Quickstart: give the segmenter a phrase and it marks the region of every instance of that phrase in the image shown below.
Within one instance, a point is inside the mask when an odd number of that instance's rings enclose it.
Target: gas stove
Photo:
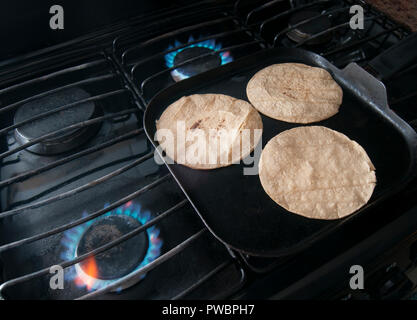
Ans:
[[[412,181],[406,190],[378,204],[374,210],[380,210],[379,220],[365,219],[359,225],[352,221],[321,241],[296,254],[278,258],[257,257],[236,251],[217,239],[202,221],[168,169],[160,161],[144,131],[143,118],[147,106],[161,91],[196,75],[224,66],[272,47],[303,48],[319,54],[341,69],[353,61],[366,68],[373,58],[404,40],[412,33],[364,2],[346,0],[324,1],[249,1],[239,0],[190,2],[184,1],[162,8],[136,9],[135,15],[65,42],[4,60],[0,65],[0,294],[3,299],[164,299],[289,298],[370,299],[408,297],[416,285],[414,277],[417,257],[417,202],[413,196],[417,190],[417,181]],[[382,79],[387,88],[390,107],[412,126],[417,127],[417,109],[413,108],[417,91],[415,61],[389,78]],[[349,267],[358,264],[365,268],[371,287],[358,293],[349,288]],[[352,30],[349,25],[350,7],[361,4],[365,14],[364,29]],[[51,277],[61,268],[65,277],[60,285],[51,285]]]

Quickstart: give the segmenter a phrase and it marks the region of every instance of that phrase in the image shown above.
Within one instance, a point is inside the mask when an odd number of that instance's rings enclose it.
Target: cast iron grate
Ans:
[[[240,18],[234,14],[232,5],[219,6],[204,8],[198,7],[186,9],[178,16],[172,16],[164,20],[145,24],[139,29],[131,31],[116,38],[113,44],[113,53],[136,92],[145,105],[161,90],[175,83],[171,75],[173,71],[185,68],[203,59],[227,54],[229,61],[235,60],[260,50],[266,47],[264,40],[254,35],[250,28],[240,25]],[[167,65],[166,60],[169,55],[173,56],[185,49],[205,44],[210,49],[188,58],[178,63],[174,61]]]
[[[150,193],[158,193],[161,187],[177,189],[174,197],[169,206],[159,210],[153,219],[124,235],[91,251],[69,260],[52,263],[67,268],[110,249],[142,232],[183,211],[191,212],[189,205],[167,171],[158,167],[153,161],[154,151],[147,140],[142,127],[142,106],[125,82],[111,56],[104,51],[95,52],[91,47],[86,55],[75,59],[71,51],[66,55],[50,55],[45,69],[41,68],[42,59],[29,77],[19,73],[19,67],[7,74],[4,88],[0,90],[2,105],[0,109],[1,119],[0,135],[3,143],[0,154],[3,170],[12,164],[35,159],[37,166],[21,172],[8,175],[0,181],[0,187],[5,195],[0,218],[3,228],[9,228],[25,216],[39,214],[39,210],[50,214],[50,206],[65,201],[78,201],[76,197],[88,193],[97,197],[96,188],[111,182],[136,169],[145,167],[152,172],[137,182],[137,189],[106,204],[101,202],[102,209],[92,211],[86,216],[79,217],[73,216],[62,223],[55,222],[53,227],[36,226],[34,234],[3,235],[0,247],[3,262],[7,266],[11,252],[16,252],[27,246],[42,244],[70,229],[74,228],[103,215],[120,206]],[[16,185],[41,177],[75,162],[83,158],[102,153],[122,143],[133,143],[137,138],[142,142],[140,152],[125,158],[101,165],[108,171],[91,179],[88,172],[73,178],[68,172],[68,180],[54,188],[48,188],[28,199],[12,202],[8,196]],[[61,134],[99,124],[112,123],[114,132],[91,143],[45,161],[25,150],[30,147]],[[70,110],[86,103],[97,103],[106,111],[100,115],[42,135],[23,144],[18,144],[14,139],[14,131],[37,120]],[[106,287],[78,297],[82,299],[100,296],[135,280],[188,249],[194,246],[196,242],[208,241],[217,243],[207,232],[205,227],[198,220],[196,230],[191,230],[153,261],[141,268]],[[206,291],[207,297],[228,296],[240,286],[243,280],[241,272],[225,248],[216,248],[221,258],[217,265],[203,273],[195,271],[194,280],[182,289],[173,290],[170,298],[189,297],[221,273],[234,273],[236,281],[230,287],[212,292]],[[24,105],[75,87],[87,90],[92,96],[40,113],[35,116],[16,123],[13,119],[16,110]],[[13,297],[14,287],[49,275],[50,265],[34,270],[25,266],[24,271],[14,277],[6,277],[0,288],[2,297]],[[27,63],[36,66],[36,59]],[[128,129],[124,127],[123,123],[129,123]],[[188,219],[198,219],[190,215]]]

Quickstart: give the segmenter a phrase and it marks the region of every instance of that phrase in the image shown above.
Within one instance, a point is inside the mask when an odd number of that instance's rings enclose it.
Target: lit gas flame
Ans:
[[[93,289],[94,283],[94,279],[97,279],[99,276],[98,272],[98,268],[94,257],[87,258],[84,263],[85,273],[85,274],[89,276],[89,278],[84,278],[86,287],[89,291]]]
[[[216,39],[211,39],[189,45],[185,47],[171,52],[165,55],[166,66],[169,68],[173,67],[176,55],[182,51],[188,48],[197,47],[201,47],[210,49],[214,51],[218,51],[222,49],[221,43],[216,43]],[[221,65],[223,65],[233,61],[230,51],[225,51],[219,53],[221,60]],[[177,70],[173,70],[172,73],[173,77],[182,80],[190,77],[181,73]],[[183,45],[182,43],[176,40],[174,46],[169,46],[168,50],[171,50],[175,48],[179,47]],[[192,36],[191,35],[187,42],[192,42],[196,40]]]
[[[61,254],[61,258],[66,261],[76,258],[76,254],[77,246],[83,235],[90,225],[99,220],[111,215],[127,215],[137,220],[143,225],[151,220],[151,214],[147,211],[141,211],[141,206],[130,201],[126,204],[108,212],[101,216],[64,232],[61,243],[65,248]],[[80,264],[76,264],[66,270],[65,275],[66,280],[74,282],[78,287],[87,289],[89,291],[100,289],[106,287],[119,279],[104,280],[99,278],[95,257],[90,257],[83,261],[83,269]],[[133,272],[145,266],[160,256],[163,240],[159,237],[160,231],[155,226],[151,226],[146,230],[149,241],[148,249],[144,258],[140,264],[131,272]],[[83,217],[89,215],[84,211]],[[145,274],[140,278],[142,279],[147,275]]]

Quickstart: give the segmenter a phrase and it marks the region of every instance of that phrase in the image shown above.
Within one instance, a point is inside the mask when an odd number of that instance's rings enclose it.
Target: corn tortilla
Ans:
[[[293,123],[311,123],[320,121],[331,117],[338,112],[343,99],[343,90],[334,80],[329,72],[324,69],[297,63],[284,63],[269,66],[256,73],[249,82],[247,86],[247,95],[249,100],[258,111],[271,118]]]
[[[282,132],[269,141],[262,152],[259,164],[259,175],[261,183],[266,193],[279,205],[291,212],[309,218],[329,220],[342,218],[351,214],[363,206],[369,201],[376,184],[375,168],[364,149],[357,143],[341,133],[321,126],[310,126],[308,127],[299,127]]]
[[[214,169],[230,165],[249,155],[260,140],[263,127],[260,114],[248,102],[225,95],[219,94],[196,94],[185,96],[174,102],[165,110],[156,124],[157,130],[168,129],[174,134],[174,144],[163,144],[163,138],[157,134],[157,139],[168,156],[176,162],[195,169]],[[197,136],[193,141],[186,141],[184,145],[179,144],[178,122],[184,122],[186,134],[203,133],[206,139],[200,141]],[[250,139],[246,139],[247,143],[242,146],[244,131],[250,135]],[[231,133],[226,140],[221,138],[221,132]],[[190,155],[196,155],[193,161],[188,160]],[[200,152],[205,147],[207,151],[206,153]],[[260,130],[255,135],[255,129]],[[182,154],[186,156],[181,158]]]

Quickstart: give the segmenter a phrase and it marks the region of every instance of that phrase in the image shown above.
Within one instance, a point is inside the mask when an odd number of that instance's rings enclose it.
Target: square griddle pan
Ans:
[[[156,122],[167,107],[182,96],[209,93],[223,94],[248,101],[246,94],[247,83],[256,72],[267,66],[279,63],[296,62],[323,68],[329,71],[343,89],[344,97],[339,113],[327,120],[311,124],[324,126],[341,132],[357,142],[365,149],[376,168],[377,184],[369,203],[353,214],[343,219],[327,221],[306,218],[288,211],[276,204],[263,190],[258,175],[243,175],[244,163],[213,170],[195,170],[179,164],[167,164],[168,168],[207,227],[218,239],[230,247],[241,252],[255,256],[276,257],[294,254],[326,236],[348,221],[362,215],[371,214],[371,208],[380,201],[401,190],[415,176],[417,136],[412,128],[389,109],[384,85],[356,64],[351,64],[341,71],[319,55],[304,50],[289,48],[277,48],[266,50],[180,82],[159,93],[149,104],[144,115],[144,127],[149,138],[156,148],[159,143],[155,140]],[[261,114],[263,123],[262,146],[279,133],[301,125],[275,120]]]

